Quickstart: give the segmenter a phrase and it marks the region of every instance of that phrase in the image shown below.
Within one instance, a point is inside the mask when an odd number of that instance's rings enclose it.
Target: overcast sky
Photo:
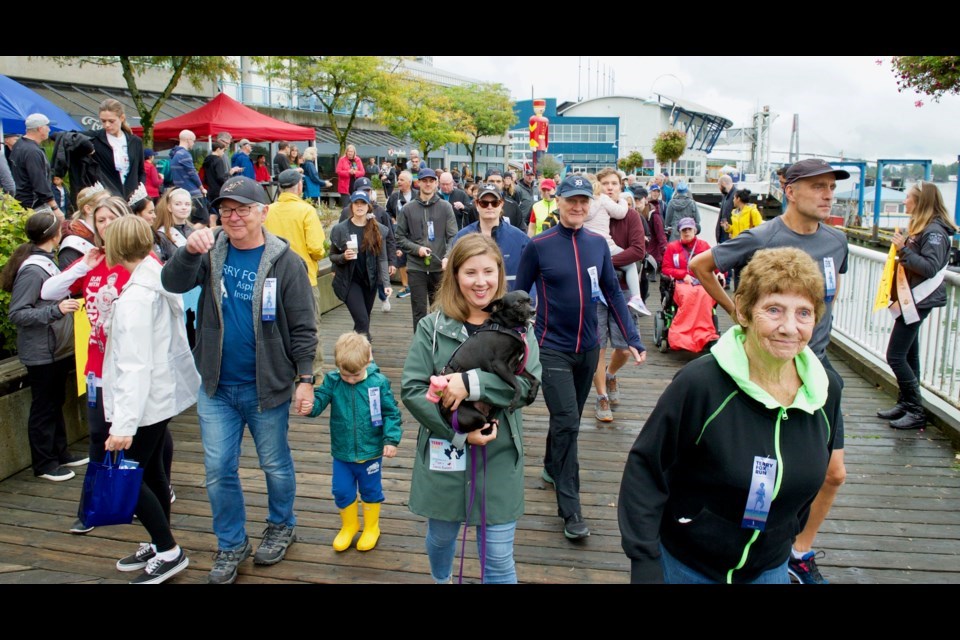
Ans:
[[[507,86],[515,99],[556,97],[559,102],[603,95],[597,91],[597,68],[600,64],[600,85],[605,87],[604,73],[614,76],[614,94],[647,97],[656,92],[692,100],[734,121],[734,127],[751,126],[752,116],[759,106],[768,105],[777,116],[771,127],[772,161],[784,160],[788,150],[793,113],[799,114],[800,154],[844,155],[846,159],[915,158],[946,164],[956,161],[960,150],[960,96],[945,96],[940,102],[906,91],[899,94],[889,57],[590,57],[590,85],[586,84],[588,57],[463,57],[435,56],[433,66],[483,81],[499,82]],[[724,157],[722,146],[711,155]],[[914,106],[921,99],[923,107]]]

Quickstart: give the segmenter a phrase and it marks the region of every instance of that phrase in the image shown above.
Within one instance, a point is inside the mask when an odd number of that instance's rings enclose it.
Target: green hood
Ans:
[[[711,350],[720,367],[733,378],[737,385],[748,395],[770,409],[781,408],[780,403],[749,378],[749,362],[744,348],[745,333],[741,325],[735,325],[724,333]],[[799,409],[811,414],[825,405],[827,397],[829,382],[824,368],[808,345],[794,359],[802,385],[789,409]]]

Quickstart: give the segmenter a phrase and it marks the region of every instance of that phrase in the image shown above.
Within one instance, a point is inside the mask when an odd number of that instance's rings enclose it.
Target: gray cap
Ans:
[[[236,146],[238,147],[236,148],[240,148],[246,145],[252,145],[252,144],[248,139],[244,138],[237,142]]]
[[[25,129],[35,129],[40,127],[50,125],[50,120],[46,116],[40,113],[34,113],[29,115],[25,120]]]
[[[296,169],[286,169],[279,174],[278,179],[279,186],[282,188],[289,188],[301,182],[302,178],[300,172]]]

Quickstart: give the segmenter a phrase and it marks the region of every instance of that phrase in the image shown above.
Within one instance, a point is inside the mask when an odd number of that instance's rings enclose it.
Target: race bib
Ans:
[[[451,472],[460,471],[466,471],[466,467],[465,448],[455,448],[449,441],[438,438],[429,438],[429,448],[430,470]]]
[[[370,413],[373,427],[383,427],[383,421],[381,412],[380,393],[380,389],[376,387],[372,387],[368,389]]]
[[[276,321],[276,310],[277,306],[276,301],[277,278],[267,278],[264,283],[262,302],[262,321]]]
[[[773,491],[775,486],[777,469],[777,460],[769,458],[756,456],[753,463],[752,479],[741,527],[763,531],[769,514]]]

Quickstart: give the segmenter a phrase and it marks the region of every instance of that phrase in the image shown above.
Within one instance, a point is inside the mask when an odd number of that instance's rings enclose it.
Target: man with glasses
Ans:
[[[482,187],[475,202],[479,219],[460,230],[454,238],[451,247],[462,237],[470,233],[481,233],[493,239],[497,244],[503,256],[507,283],[510,291],[514,289],[521,253],[530,241],[529,237],[521,230],[505,222],[502,216],[503,198],[496,185],[488,184]]]
[[[525,229],[527,225],[522,216],[519,208],[517,204],[508,198],[504,192],[504,180],[500,169],[491,169],[487,171],[485,180],[487,184],[492,184],[496,186],[500,192],[503,203],[503,216],[507,218],[511,225],[520,229]]]
[[[791,165],[784,175],[784,195],[788,205],[785,213],[759,226],[742,232],[730,240],[694,257],[689,264],[689,269],[713,298],[735,319],[734,303],[712,275],[714,270],[728,271],[733,268],[738,271],[747,265],[757,250],[780,247],[795,247],[807,252],[818,265],[824,277],[826,311],[815,327],[808,345],[826,369],[834,370],[826,354],[832,327],[832,305],[839,289],[840,275],[847,271],[848,242],[844,233],[822,223],[830,216],[837,179],[847,179],[850,175],[846,170],[835,169],[822,159],[806,159]],[[811,506],[809,516],[803,530],[796,537],[787,570],[803,584],[824,584],[829,582],[820,575],[812,545],[819,528],[825,520],[845,478],[843,422],[834,426],[837,431],[825,481]]]
[[[207,582],[226,585],[236,580],[238,566],[253,551],[245,529],[246,515],[238,471],[241,441],[245,424],[250,430],[265,477],[268,500],[267,526],[254,558],[255,564],[272,565],[282,560],[289,545],[296,541],[294,506],[296,487],[293,461],[287,438],[289,409],[292,395],[298,404],[313,400],[313,364],[318,342],[310,283],[303,261],[290,247],[289,242],[264,230],[268,199],[262,187],[249,178],[239,176],[226,180],[216,201],[221,214],[222,229],[201,228],[193,232],[164,267],[160,278],[166,290],[180,294],[200,285],[202,289],[194,356],[203,384],[197,405],[204,455],[206,483],[218,548]]]
[[[48,160],[40,144],[49,138],[50,128],[50,120],[44,115],[39,113],[29,114],[25,121],[26,132],[14,146],[10,156],[10,163],[16,187],[16,199],[26,208],[36,209],[47,205],[61,220],[65,217],[54,199],[51,184],[51,174]]]
[[[457,223],[451,206],[437,195],[437,176],[433,169],[424,166],[419,173],[419,191],[416,199],[405,205],[399,212],[396,234],[398,247],[407,254],[407,275],[410,289],[414,332],[421,318],[427,315],[428,305],[432,305],[440,282],[450,242],[457,233]]]

